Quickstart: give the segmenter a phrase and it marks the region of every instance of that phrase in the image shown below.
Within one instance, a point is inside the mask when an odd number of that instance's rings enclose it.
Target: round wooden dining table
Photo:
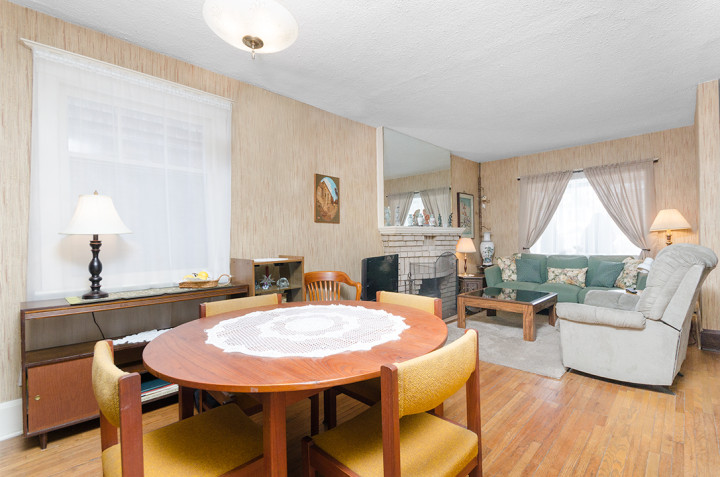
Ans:
[[[298,302],[244,309],[191,321],[162,334],[150,342],[144,349],[143,359],[146,369],[154,375],[170,382],[179,384],[184,389],[196,389],[251,393],[262,403],[265,476],[287,476],[286,429],[286,406],[336,385],[365,380],[379,376],[382,364],[405,361],[428,353],[442,346],[446,341],[447,327],[441,319],[430,313],[405,306],[373,302],[349,301],[328,302]],[[380,310],[403,318],[408,328],[403,330],[399,338],[375,346],[368,350],[343,352],[320,358],[296,357],[261,357],[235,352],[226,352],[212,344],[207,344],[208,335],[206,331],[222,321],[250,313],[278,308],[336,304]],[[190,395],[186,391],[185,398],[181,397],[181,412],[192,412]]]

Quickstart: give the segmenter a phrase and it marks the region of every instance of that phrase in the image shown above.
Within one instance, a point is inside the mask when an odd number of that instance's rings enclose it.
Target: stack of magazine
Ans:
[[[169,383],[159,378],[155,378],[141,383],[141,402],[145,402],[159,398],[176,393],[178,390],[178,385]]]

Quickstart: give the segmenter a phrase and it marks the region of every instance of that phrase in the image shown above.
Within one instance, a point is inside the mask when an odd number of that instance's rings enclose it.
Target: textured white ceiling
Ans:
[[[666,0],[608,1],[426,0],[281,0],[299,22],[299,38],[288,50],[251,59],[249,54],[231,47],[214,35],[201,18],[202,0],[14,0],[20,4],[76,24],[82,25],[372,126],[385,126],[437,145],[472,160],[485,161],[690,125],[694,119],[696,84],[720,78],[720,5],[717,0]]]

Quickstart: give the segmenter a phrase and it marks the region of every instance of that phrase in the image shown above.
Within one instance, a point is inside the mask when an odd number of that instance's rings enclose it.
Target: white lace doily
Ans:
[[[264,357],[324,357],[348,351],[368,350],[380,344],[398,339],[403,330],[410,327],[404,323],[404,318],[379,310],[357,306],[337,305],[308,305],[299,307],[281,308],[268,311],[260,311],[222,321],[206,332],[208,337],[206,343],[211,344],[227,352],[239,352],[250,355]]]

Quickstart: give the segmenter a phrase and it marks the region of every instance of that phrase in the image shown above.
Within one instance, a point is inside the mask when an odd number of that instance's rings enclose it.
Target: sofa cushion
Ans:
[[[547,261],[547,268],[584,268],[588,267],[588,257],[584,255],[549,255]]]
[[[581,289],[578,295],[578,303],[585,303],[587,295],[590,291],[609,291],[622,292],[622,294],[629,295],[623,289],[617,288],[603,287],[589,286]]]
[[[541,279],[540,283],[543,283],[547,281],[547,255],[541,254],[523,253],[521,256],[522,259],[528,258],[540,261],[540,269]]]
[[[620,274],[624,269],[624,262],[604,261],[599,262],[596,262],[597,264],[593,271],[594,273],[590,275],[588,267],[587,286],[591,286],[612,288]]]
[[[629,258],[629,255],[592,255],[588,257],[588,269],[587,280],[588,282],[592,280],[596,272],[598,267],[601,262],[616,262],[614,263],[622,262],[624,259]],[[614,283],[610,285],[610,286],[614,286]]]
[[[517,271],[515,261],[521,255],[516,253],[510,256],[504,257],[500,257],[497,259],[497,263],[500,268],[503,281],[513,281],[517,280]]]
[[[621,288],[626,288],[637,287],[638,267],[643,261],[642,259],[636,259],[632,257],[629,257],[623,260],[624,268],[620,275],[618,277],[615,283],[615,286]]]
[[[494,285],[494,287],[501,288],[505,288],[517,290],[528,290],[532,291],[536,290],[541,284],[529,282],[511,281],[504,281]]]
[[[587,267],[583,268],[554,268],[548,267],[548,278],[547,283],[562,283],[581,287],[585,287],[585,283],[587,270]]]
[[[580,287],[566,284],[548,283],[536,285],[535,291],[539,291],[553,293],[558,293],[558,302],[571,302],[578,303],[578,295],[581,289]]]
[[[517,271],[517,280],[520,281],[538,283],[542,283],[546,280],[542,280],[540,261],[532,258],[523,258],[515,260]]]

